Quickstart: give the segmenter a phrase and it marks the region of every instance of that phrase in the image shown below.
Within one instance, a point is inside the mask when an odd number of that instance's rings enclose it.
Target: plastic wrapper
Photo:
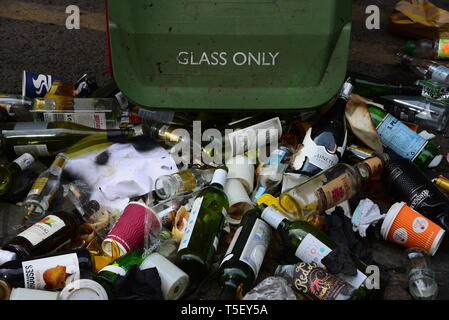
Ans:
[[[268,277],[261,282],[244,296],[242,300],[297,300],[297,297],[293,290],[285,279],[280,277]]]

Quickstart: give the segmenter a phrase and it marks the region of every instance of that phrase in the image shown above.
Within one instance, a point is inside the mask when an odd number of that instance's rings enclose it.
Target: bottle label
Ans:
[[[444,83],[448,80],[449,76],[449,70],[447,67],[443,66],[437,66],[439,67],[435,67],[431,68],[432,74],[432,80],[435,81]]]
[[[379,125],[377,129],[378,132],[383,144],[390,148],[402,157],[413,161],[417,155],[421,152],[428,142],[428,141],[410,129],[404,124],[389,113]]]
[[[231,152],[233,156],[239,155],[244,153],[247,151],[255,150],[257,147],[258,141],[261,140],[261,136],[269,138],[264,141],[267,145],[278,141],[278,140],[282,135],[282,125],[280,120],[277,116],[276,118],[271,119],[244,129],[238,130],[227,135],[230,143]]]
[[[344,173],[339,176],[323,185],[323,186],[314,192],[318,200],[318,207],[321,212],[334,207],[351,197],[353,193],[353,183],[351,178],[348,173]]]
[[[335,165],[339,162],[339,158],[337,154],[328,152],[324,146],[318,146],[311,138],[312,127],[307,132],[303,142],[303,147],[295,158],[293,164],[293,168],[298,171],[302,168],[306,159],[313,165],[321,169],[321,170],[325,170]]]
[[[368,170],[370,174],[371,177],[375,176],[382,171],[383,167],[383,163],[381,159],[378,157],[372,157],[370,158],[363,161],[363,162]]]
[[[257,277],[264,259],[268,246],[270,239],[271,231],[269,226],[263,221],[257,218],[256,221],[249,236],[245,246],[242,252],[239,260],[249,265],[253,271],[255,276]]]
[[[22,262],[22,265],[24,277],[25,288],[43,290],[54,290],[63,288],[69,283],[80,279],[80,273],[78,257],[76,253],[72,253],[63,255],[33,260]]]
[[[345,282],[327,272],[323,269],[314,264],[300,263],[295,266],[294,277],[294,286],[297,291],[311,299],[318,300],[335,300],[339,293],[347,286]]]
[[[261,215],[262,219],[274,228],[277,229],[280,223],[285,219],[286,219],[282,214],[271,207],[267,207],[262,213]]]
[[[53,215],[49,215],[29,228],[17,235],[26,239],[34,246],[35,246],[51,236],[66,226],[63,220],[58,217]]]
[[[70,122],[75,123],[89,127],[97,129],[107,129],[106,122],[106,115],[103,113],[88,113],[84,112],[76,113],[51,113],[47,112],[43,114],[43,120],[46,122]]]
[[[48,150],[47,145],[43,144],[38,144],[40,145],[24,145],[14,146],[14,151],[17,156],[21,156],[25,153],[29,153],[44,157],[45,156],[50,156],[50,154]]]
[[[281,163],[284,158],[286,154],[286,151],[279,149],[277,149],[271,154],[269,159],[267,163],[266,162],[267,167],[268,165],[275,168],[278,168],[280,163]]]
[[[22,154],[20,157],[13,161],[15,163],[20,167],[22,171],[29,167],[33,164],[35,160],[33,156],[27,153]]]
[[[320,267],[324,268],[325,267],[320,261],[329,254],[332,250],[318,239],[311,234],[308,234],[302,241],[295,252],[295,256],[301,260],[307,263],[314,263]],[[339,277],[356,288],[360,287],[361,284],[366,280],[367,276],[361,272],[362,271],[357,270],[357,274],[353,276],[340,275]]]
[[[185,229],[183,233],[183,237],[180,243],[178,250],[178,252],[182,250],[183,249],[187,248],[196,222],[199,214],[204,197],[198,197],[194,202],[192,206],[192,209],[189,216],[189,220]]]
[[[225,185],[228,173],[226,170],[220,169],[216,169],[218,170],[215,170],[211,184],[212,184],[216,183],[221,185],[223,187]]]
[[[36,180],[33,185],[28,195],[28,196],[39,195],[41,194],[46,185],[48,181],[48,178],[44,177],[36,179]]]
[[[449,39],[440,39],[439,42],[438,55],[438,59],[449,59]]]
[[[120,275],[121,276],[125,276],[126,274],[126,270],[123,268],[119,266],[113,265],[108,265],[99,271],[98,274],[99,274],[102,272],[109,272]]]

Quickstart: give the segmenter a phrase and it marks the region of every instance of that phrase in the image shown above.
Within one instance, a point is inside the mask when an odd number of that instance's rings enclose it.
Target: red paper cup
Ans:
[[[445,231],[438,225],[412,209],[403,202],[394,204],[389,210],[385,219],[381,227],[381,232],[384,239],[398,244],[405,247],[418,247],[423,249],[431,255],[434,255],[440,245],[444,235]]]
[[[112,242],[115,242],[118,246],[120,250],[120,257],[143,246],[145,235],[145,220],[148,216],[149,230],[152,233],[156,233],[160,231],[162,227],[160,219],[151,209],[144,204],[139,202],[132,202],[127,205],[120,217],[102,243],[102,248],[105,253],[112,255]]]

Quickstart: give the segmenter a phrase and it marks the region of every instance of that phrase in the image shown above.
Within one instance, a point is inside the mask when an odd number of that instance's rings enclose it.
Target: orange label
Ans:
[[[335,206],[348,199],[352,196],[353,190],[353,183],[351,177],[346,173],[345,173],[332,180],[325,184],[319,189],[315,193],[318,200],[319,211],[322,212]]]

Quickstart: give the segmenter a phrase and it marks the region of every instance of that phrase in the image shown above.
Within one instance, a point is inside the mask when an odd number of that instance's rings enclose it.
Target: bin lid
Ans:
[[[327,102],[337,93],[345,78],[351,31],[352,0],[244,0],[222,1],[190,0],[155,1],[141,0],[126,1],[120,0],[108,0],[108,17],[112,64],[115,81],[120,89],[132,102],[153,109],[226,111],[231,110],[247,111],[256,110],[285,110],[314,108]]]

